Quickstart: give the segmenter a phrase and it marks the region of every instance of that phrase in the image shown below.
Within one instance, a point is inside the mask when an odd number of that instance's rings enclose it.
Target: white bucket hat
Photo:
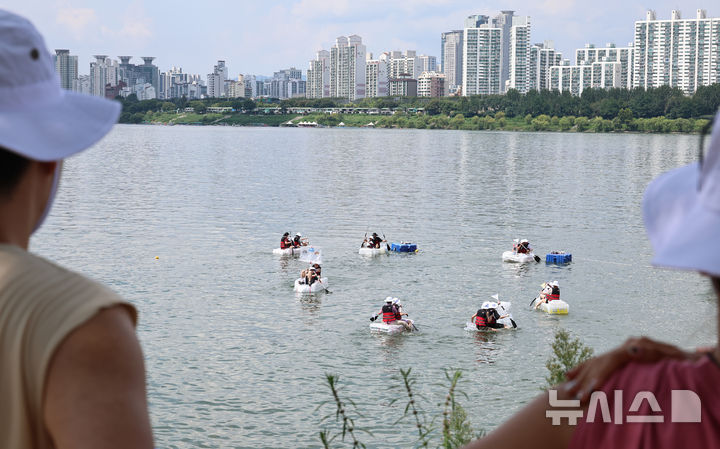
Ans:
[[[56,161],[66,158],[91,146],[107,134],[117,121],[121,108],[119,103],[101,98],[63,90],[54,69],[53,61],[40,34],[28,20],[0,8],[0,147],[4,148],[32,160],[43,161]]]
[[[652,264],[660,266],[699,271],[716,276],[720,276],[720,253],[717,249],[717,242],[720,237],[720,111],[715,118],[710,144],[702,163],[695,163],[670,171],[659,176],[648,185],[643,198],[643,213],[646,230],[655,253]]]

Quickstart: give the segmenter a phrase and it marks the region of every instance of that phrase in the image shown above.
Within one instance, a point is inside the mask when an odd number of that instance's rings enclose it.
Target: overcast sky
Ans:
[[[239,74],[271,75],[275,71],[292,66],[305,70],[318,49],[330,49],[338,35],[361,35],[368,50],[376,55],[383,51],[408,49],[440,57],[440,32],[461,28],[465,17],[471,14],[495,15],[502,9],[514,10],[519,15],[530,15],[532,23],[531,41],[552,40],[565,57],[572,59],[575,50],[590,42],[600,46],[611,41],[622,47],[632,40],[634,21],[644,19],[646,9],[655,9],[659,19],[669,18],[672,9],[681,9],[684,18],[694,18],[697,7],[706,9],[710,18],[720,16],[719,0],[695,0],[681,8],[680,1],[594,0],[507,0],[503,1],[429,0],[223,0],[186,2],[181,0],[130,0],[126,2],[98,0],[1,0],[0,6],[27,17],[40,29],[50,50],[66,48],[79,57],[79,74],[87,74],[93,54],[105,54],[117,59],[117,55],[134,55],[134,63],[142,63],[140,56],[156,56],[155,62],[162,71],[178,65],[187,73],[199,73],[204,78],[218,59],[226,60],[232,79]]]

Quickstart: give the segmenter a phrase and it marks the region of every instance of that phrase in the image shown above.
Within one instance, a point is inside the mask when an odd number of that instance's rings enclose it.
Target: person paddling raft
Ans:
[[[381,244],[382,243],[387,241],[385,240],[384,240],[380,237],[379,237],[377,233],[373,233],[371,238],[369,242],[369,246],[372,248],[380,248]]]
[[[300,233],[296,233],[292,241],[292,246],[298,248],[296,247],[307,246],[308,242],[307,238],[302,238],[302,236]]]
[[[539,296],[539,300],[535,302],[535,309],[539,308],[541,304],[560,299],[560,292],[559,285],[558,281],[554,281],[550,282],[547,282],[542,285],[543,288]]]
[[[293,242],[289,237],[289,232],[285,232],[282,237],[280,243],[280,249],[286,249],[294,247]]]
[[[497,310],[495,303],[485,303],[471,318],[471,322],[474,323],[478,330],[491,329],[493,330],[498,329],[503,329],[507,326],[498,322],[498,320],[506,316],[500,316]]]
[[[398,315],[402,315],[399,311],[398,307],[393,304],[393,298],[389,296],[385,299],[385,303],[381,308],[380,312],[373,317],[371,317],[371,321],[374,321],[378,316],[382,315],[382,320],[385,324],[392,325],[402,325],[406,330],[411,331],[412,329],[411,325],[408,322],[398,319]]]
[[[519,254],[529,254],[532,250],[530,247],[529,241],[526,239],[522,239],[518,241],[520,242],[515,244],[513,248],[514,252],[518,253]]]

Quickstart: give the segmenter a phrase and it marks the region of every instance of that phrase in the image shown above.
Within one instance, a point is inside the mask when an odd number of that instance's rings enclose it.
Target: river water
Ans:
[[[173,127],[120,125],[95,148],[67,161],[58,198],[49,221],[33,240],[32,250],[108,284],[140,309],[138,332],[145,352],[151,412],[157,448],[231,447],[242,448],[319,447],[320,419],[333,409],[316,407],[331,398],[323,374],[340,374],[343,395],[354,400],[364,416],[357,423],[375,434],[361,438],[370,447],[408,447],[416,432],[409,422],[391,426],[402,414],[402,405],[389,403],[402,396],[397,369],[412,367],[427,411],[436,412],[445,395],[444,369],[459,368],[465,373],[460,387],[470,398],[460,398],[475,428],[492,429],[542,388],[554,332],[563,327],[600,352],[632,335],[645,334],[688,347],[714,342],[716,305],[708,283],[695,274],[650,268],[651,251],[643,229],[640,208],[641,194],[651,177],[697,158],[697,136],[670,135],[523,133],[411,130]],[[301,232],[324,251],[323,273],[329,277],[331,293],[305,299],[292,293],[293,282],[305,263],[271,255],[284,231]],[[400,298],[421,331],[410,335],[388,336],[370,334],[368,318],[389,294]],[[464,331],[464,323],[494,293],[511,303],[518,330],[480,334]],[[517,237],[528,238],[540,256],[552,250],[572,251],[574,263],[560,267],[543,263],[521,266],[501,263],[500,256]],[[421,250],[418,254],[362,258],[356,251],[367,230],[385,234],[390,241],[413,240]],[[526,308],[546,280],[558,280],[571,310],[568,316],[550,317]]]

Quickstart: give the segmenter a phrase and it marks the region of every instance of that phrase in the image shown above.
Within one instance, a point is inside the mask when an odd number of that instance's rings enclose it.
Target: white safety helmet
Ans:
[[[557,280],[550,282],[550,285],[554,287],[558,287],[559,289],[559,284]]]
[[[523,239],[519,242],[522,243],[528,243],[530,242],[526,239]]]
[[[397,304],[399,302],[399,298],[395,297],[393,299],[392,297],[392,302],[393,304]]]
[[[487,301],[482,304],[481,309],[488,309],[492,308],[491,305],[492,303],[488,301]]]
[[[299,233],[296,233],[295,236],[297,237],[301,237],[303,236]]]
[[[388,303],[392,303],[393,299],[391,296],[387,296],[389,297],[386,297],[385,302]]]

